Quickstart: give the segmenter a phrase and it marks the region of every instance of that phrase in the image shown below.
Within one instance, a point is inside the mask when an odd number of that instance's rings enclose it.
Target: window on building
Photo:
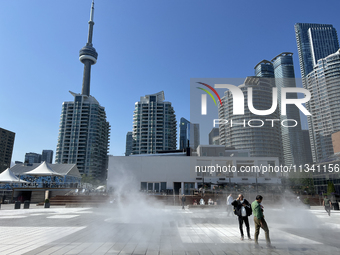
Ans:
[[[141,190],[146,190],[147,188],[147,182],[141,182]]]

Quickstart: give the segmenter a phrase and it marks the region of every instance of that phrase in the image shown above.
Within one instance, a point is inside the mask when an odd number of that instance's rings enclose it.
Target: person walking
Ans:
[[[250,203],[246,200],[242,194],[239,194],[238,198],[234,201],[232,203],[233,207],[234,206],[236,213],[236,214],[238,217],[239,227],[241,235],[241,239],[243,242],[244,238],[243,227],[243,222],[244,222],[246,226],[248,239],[251,240],[250,230],[248,216],[252,215],[252,211],[250,207]]]
[[[323,207],[324,205],[325,209],[329,216],[330,216],[330,212],[332,204],[331,205],[331,200],[327,198],[329,197],[326,195],[325,196],[323,202]]]
[[[233,198],[231,193],[227,198],[227,203],[226,201],[227,207],[227,209],[226,209],[228,213],[227,216],[229,216],[229,215],[232,211],[232,207],[231,203],[232,203],[234,199]]]
[[[264,198],[260,195],[256,195],[256,200],[251,204],[251,208],[254,215],[255,231],[254,237],[255,241],[255,248],[259,248],[258,239],[259,233],[261,228],[265,231],[265,235],[267,246],[267,248],[275,248],[275,247],[271,245],[271,243],[269,235],[269,229],[267,224],[264,218],[263,209],[263,205],[262,207],[261,203],[263,199]]]

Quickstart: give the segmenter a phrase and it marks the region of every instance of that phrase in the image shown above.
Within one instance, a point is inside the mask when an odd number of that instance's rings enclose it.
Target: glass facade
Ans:
[[[47,161],[45,162],[52,164],[53,158],[53,150],[44,150],[42,151],[41,162]]]
[[[126,136],[126,149],[125,156],[128,156],[132,154],[132,148],[133,144],[132,133],[133,132],[129,131]]]
[[[209,145],[219,145],[219,128],[213,128],[209,134]]]
[[[301,73],[302,77],[306,76],[313,70],[313,66],[316,64],[319,59],[324,58],[329,55],[335,52],[339,49],[339,45],[337,33],[335,29],[332,25],[324,24],[298,23],[295,26],[295,31],[298,49]]]
[[[301,127],[301,123],[299,109],[295,105],[289,104],[286,107],[286,115],[280,115],[280,121],[287,121],[288,124],[290,122],[286,120],[292,119],[297,121],[297,125],[294,127],[287,127],[281,126],[281,135],[283,152],[284,162],[285,165],[302,165],[308,162],[308,155],[311,155],[311,150],[306,150],[304,144],[305,142]],[[294,69],[292,53],[286,52],[280,54],[271,60],[272,64],[273,62],[275,81],[275,85],[278,89],[278,105],[281,112],[281,89],[289,87],[295,88],[296,86]],[[297,93],[287,93],[285,98],[292,99],[298,99]]]
[[[37,153],[29,152],[31,153],[26,153],[25,156],[25,163],[41,163],[42,155]]]
[[[188,146],[194,150],[196,150],[200,143],[200,141],[199,124],[190,123],[189,121],[182,117],[180,120],[180,126],[179,124],[180,130],[180,145],[178,149],[183,150],[188,147]]]
[[[189,144],[188,143],[190,139],[190,122],[184,118],[181,118],[180,121],[180,144],[179,149],[182,150],[188,147]]]

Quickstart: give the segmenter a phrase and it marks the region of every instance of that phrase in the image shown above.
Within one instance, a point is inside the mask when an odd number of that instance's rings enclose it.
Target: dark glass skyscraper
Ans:
[[[295,125],[294,121],[287,121],[291,119],[297,121],[297,125],[294,127],[290,127],[280,126],[280,134],[283,156],[283,163],[286,165],[300,165],[309,162],[306,155],[311,153],[310,150],[305,151],[305,143],[301,128],[301,123],[299,109],[294,105],[287,105],[286,110],[286,115],[280,115],[280,122],[284,121],[286,123],[290,125]],[[255,75],[259,77],[264,77],[271,78],[270,81],[272,85],[278,88],[278,106],[281,113],[281,89],[288,87],[296,87],[295,77],[292,53],[288,52],[283,52],[272,59],[271,61],[263,60],[255,66]],[[298,98],[296,93],[289,93],[285,96],[290,99],[296,99]]]
[[[127,131],[126,138],[126,147],[125,156],[128,156],[132,154],[133,140],[132,136],[132,132],[130,130],[128,133]]]
[[[105,110],[94,97],[90,95],[90,86],[91,66],[96,63],[98,54],[94,48],[92,43],[93,27],[94,3],[92,3],[89,25],[88,39],[86,45],[79,51],[79,59],[84,65],[82,92],[81,94],[70,92],[74,97],[74,101],[64,102],[62,106],[62,111],[60,121],[59,134],[55,162],[58,164],[76,164],[81,174],[87,176],[91,176],[102,181],[106,180],[107,166],[107,157],[109,141],[110,126],[106,119],[106,115]]]
[[[43,150],[42,153],[41,160],[42,162],[46,161],[46,163],[48,163],[52,164],[53,156],[53,150]]]
[[[297,124],[295,127],[289,127],[281,126],[281,135],[284,159],[284,165],[302,165],[308,162],[307,155],[310,155],[311,153],[310,149],[306,151],[304,144],[304,139],[301,127],[301,122],[300,118],[299,109],[295,105],[289,104],[286,107],[286,115],[280,115],[280,122],[285,121],[290,124],[294,125],[293,121],[287,121],[290,120],[295,120]],[[289,87],[294,88],[296,87],[296,85],[292,53],[288,52],[284,52],[275,57],[270,61],[273,63],[275,79],[275,84],[278,89],[278,105],[280,109],[280,112],[282,112],[281,105],[281,89]],[[298,99],[297,93],[287,93],[286,96],[287,99]]]
[[[272,62],[271,62],[267,60],[263,60],[257,64],[254,69],[255,69],[255,76],[262,77],[270,78],[274,78],[274,68]]]
[[[295,26],[295,31],[298,49],[299,58],[300,64],[301,74],[303,78],[307,76],[313,69],[313,67],[319,59],[324,58],[329,55],[336,52],[339,48],[339,45],[337,33],[335,29],[332,25],[324,24],[298,23]]]
[[[219,138],[220,140],[219,135],[219,128],[212,128],[211,132],[209,134],[209,145],[219,145],[220,143]]]
[[[179,149],[182,150],[188,147],[188,146],[194,150],[196,150],[200,142],[199,124],[195,124],[190,122],[184,118],[182,117],[180,120],[180,144]]]
[[[31,152],[27,153],[25,155],[25,161],[23,162],[27,163],[31,163],[29,164],[36,163],[41,163],[41,161],[42,155],[37,153]]]
[[[188,147],[189,144],[188,143],[190,139],[190,123],[189,121],[182,117],[180,120],[180,132],[179,149],[182,150]]]

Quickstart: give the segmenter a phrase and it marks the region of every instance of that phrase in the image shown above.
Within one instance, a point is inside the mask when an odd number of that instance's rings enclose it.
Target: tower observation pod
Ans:
[[[91,69],[91,65],[92,65],[96,64],[97,60],[98,54],[93,46],[92,42],[93,32],[94,20],[93,22],[94,10],[94,1],[92,1],[92,3],[90,15],[89,26],[88,37],[86,45],[79,51],[79,59],[84,65],[83,77],[82,90],[81,94],[89,96],[90,94],[90,87]]]

